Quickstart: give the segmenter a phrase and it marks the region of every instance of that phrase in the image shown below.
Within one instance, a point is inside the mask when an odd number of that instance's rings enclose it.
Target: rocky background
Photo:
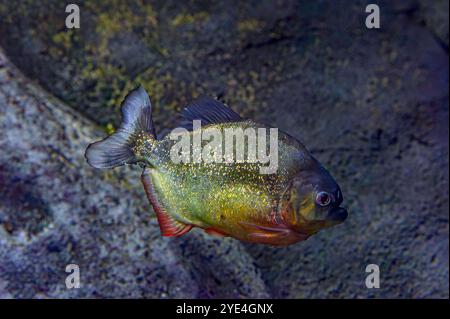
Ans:
[[[94,1],[77,1],[81,12],[81,29],[65,29],[65,1],[0,0],[0,215],[0,298],[326,298],[449,298],[448,77],[448,0],[375,1],[381,7],[381,30],[365,28],[365,6],[373,1]],[[160,132],[173,126],[176,112],[200,93],[219,97],[244,116],[273,125],[299,138],[332,173],[341,186],[350,215],[345,223],[285,249],[245,244],[229,238],[217,239],[195,230],[180,238],[161,238],[155,216],[140,184],[140,169],[129,167],[104,172],[88,167],[83,156],[87,144],[115,129],[119,122],[119,105],[125,94],[140,83],[151,93],[156,127]],[[65,267],[72,262],[80,266],[82,288],[69,290],[65,285]],[[372,262],[381,266],[381,289],[365,288],[366,266]]]

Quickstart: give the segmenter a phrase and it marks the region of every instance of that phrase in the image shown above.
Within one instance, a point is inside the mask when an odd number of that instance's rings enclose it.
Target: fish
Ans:
[[[124,165],[140,165],[143,170],[141,179],[146,195],[152,206],[157,218],[162,236],[180,237],[195,227],[201,229],[211,236],[229,237],[245,242],[278,246],[286,246],[305,240],[315,233],[342,223],[348,216],[347,208],[342,207],[343,197],[340,187],[332,176],[312,155],[302,143],[287,133],[249,119],[245,119],[221,102],[213,98],[202,97],[190,103],[182,110],[179,125],[169,135],[157,136],[152,119],[152,106],[149,95],[142,86],[129,93],[121,104],[122,122],[116,131],[102,140],[89,144],[85,153],[88,164],[95,168],[109,169]],[[224,134],[231,129],[246,131],[253,130],[258,133],[257,144],[266,155],[273,145],[267,146],[267,135],[260,134],[261,130],[277,133],[269,136],[270,143],[276,141],[276,166],[262,174],[262,161],[255,161],[251,156],[250,135],[241,141],[233,140],[231,150],[235,158],[227,161],[193,160],[194,154],[190,153],[181,160],[174,160],[174,154],[188,154],[179,148],[182,138],[195,152],[195,146],[205,147],[213,141],[202,137]],[[244,142],[244,156],[238,160],[238,149]],[[226,153],[225,144],[222,140],[217,150]],[[200,128],[195,126],[196,121],[201,124]]]

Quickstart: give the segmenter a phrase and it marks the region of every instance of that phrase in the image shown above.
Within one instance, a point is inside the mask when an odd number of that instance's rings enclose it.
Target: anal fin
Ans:
[[[193,226],[182,223],[177,221],[169,215],[159,201],[156,193],[152,184],[150,174],[147,168],[142,174],[141,178],[147,197],[152,205],[157,216],[158,222],[160,227],[161,235],[167,237],[176,237],[181,236],[191,230]]]

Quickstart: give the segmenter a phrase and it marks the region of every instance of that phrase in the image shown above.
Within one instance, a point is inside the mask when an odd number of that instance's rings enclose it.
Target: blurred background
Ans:
[[[66,1],[0,1],[0,298],[439,298],[449,298],[448,77],[449,1],[400,0],[392,1],[145,1],[75,1],[80,9],[80,29],[66,29]],[[300,139],[340,183],[350,215],[343,225],[322,232],[300,243],[282,249],[206,236],[198,228],[179,238],[161,238],[156,218],[140,184],[140,169],[131,167],[102,172],[87,166],[83,156],[86,145],[114,130],[120,122],[119,104],[127,93],[141,83],[149,93],[154,107],[154,119],[157,132],[174,126],[176,113],[195,97],[203,94],[220,98],[245,117],[272,125]],[[380,6],[381,29],[367,29],[365,7],[373,2]],[[80,289],[66,289],[66,264],[80,265],[81,285]],[[380,266],[380,289],[368,289],[365,285],[367,264]]]

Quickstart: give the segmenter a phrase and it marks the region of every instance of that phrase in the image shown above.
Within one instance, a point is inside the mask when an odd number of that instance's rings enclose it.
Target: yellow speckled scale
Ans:
[[[177,141],[169,139],[169,135],[156,143],[150,135],[146,140],[147,150],[142,149],[142,157],[150,166],[149,172],[154,189],[155,195],[160,204],[173,219],[187,225],[191,225],[207,229],[212,228],[226,235],[246,240],[249,226],[253,224],[257,225],[274,226],[279,200],[291,177],[296,173],[296,169],[303,158],[299,157],[299,151],[304,149],[301,144],[290,141],[288,135],[280,134],[278,143],[280,163],[276,174],[261,174],[259,170],[260,163],[238,163],[234,164],[218,163],[199,164],[191,163],[173,163],[170,157],[170,150]],[[222,131],[226,128],[241,127],[245,128],[252,127],[256,129],[266,126],[249,121],[242,122],[219,124],[212,124],[201,128],[205,133],[212,129],[216,129]],[[189,135],[192,142],[193,131],[184,133]],[[201,146],[205,146],[207,142],[203,142]]]

